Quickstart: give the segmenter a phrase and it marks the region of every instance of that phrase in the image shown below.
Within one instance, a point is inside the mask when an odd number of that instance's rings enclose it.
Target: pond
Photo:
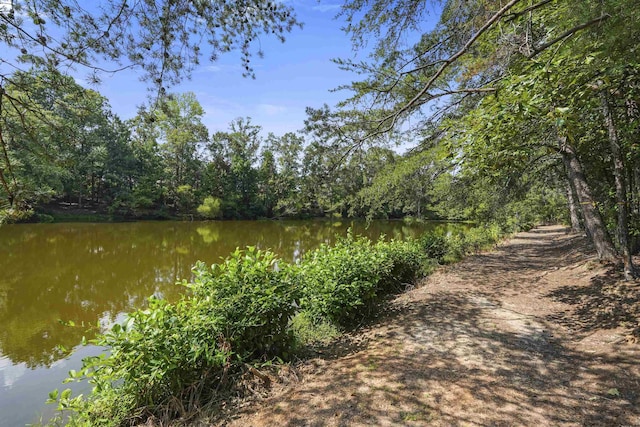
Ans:
[[[88,326],[104,328],[123,318],[124,313],[145,306],[147,298],[152,295],[175,301],[184,289],[175,282],[190,278],[192,265],[199,259],[209,264],[218,262],[238,247],[250,245],[272,250],[285,260],[292,261],[322,243],[333,243],[338,235],[345,236],[349,227],[357,235],[364,235],[374,239],[383,234],[390,238],[402,239],[455,225],[438,222],[407,224],[401,221],[314,221],[169,222],[34,224],[0,226],[0,427],[23,426],[49,416],[53,409],[52,405],[44,405],[48,392],[56,388],[67,388],[62,383],[69,370],[79,368],[82,358],[100,350],[81,346],[82,337],[93,338]]]

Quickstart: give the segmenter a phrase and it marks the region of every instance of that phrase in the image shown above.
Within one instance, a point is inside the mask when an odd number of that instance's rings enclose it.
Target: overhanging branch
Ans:
[[[528,56],[530,59],[536,56],[542,52],[546,49],[563,40],[571,36],[577,32],[596,24],[600,24],[612,16],[608,14],[603,15],[594,19],[572,28],[566,31],[557,37],[553,39],[534,48],[534,50],[532,54]]]
[[[542,0],[542,1],[526,8],[521,11],[513,13],[506,15],[507,19],[505,19],[506,22],[510,22],[527,13],[544,6],[545,5],[556,0]]]
[[[421,90],[409,101],[396,111],[383,118],[377,127],[371,134],[367,135],[367,138],[375,137],[380,134],[388,132],[394,128],[400,116],[416,105],[424,103],[420,101],[433,85],[438,78],[442,76],[449,66],[466,53],[483,34],[487,31],[509,11],[514,6],[523,0],[511,0],[490,18],[465,44],[461,49],[451,56],[443,61],[442,65],[438,69],[429,79]],[[391,121],[386,127],[382,127],[385,123]]]

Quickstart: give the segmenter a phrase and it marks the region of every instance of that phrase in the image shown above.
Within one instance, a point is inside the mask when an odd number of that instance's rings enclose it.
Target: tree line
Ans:
[[[395,190],[396,200],[371,209],[361,191],[371,187],[378,172],[403,157],[387,146],[346,151],[321,130],[324,125],[311,117],[306,131],[262,137],[262,128],[249,118],[239,118],[230,123],[227,131],[210,132],[202,122],[204,111],[193,93],[169,94],[159,103],[140,107],[137,116],[124,121],[111,111],[107,100],[96,91],[82,87],[71,77],[49,70],[35,70],[15,74],[0,96],[0,122],[2,154],[0,205],[6,218],[24,219],[35,212],[35,219],[61,207],[100,212],[123,218],[167,218],[184,216],[207,219],[342,216],[361,216],[396,217],[404,215],[436,215],[427,211],[428,197],[414,185],[431,177],[419,174]]]

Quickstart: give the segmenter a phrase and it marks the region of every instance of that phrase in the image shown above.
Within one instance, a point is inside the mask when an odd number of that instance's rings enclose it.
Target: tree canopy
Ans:
[[[0,78],[7,79],[24,64],[59,70],[82,67],[92,73],[95,79],[99,79],[101,73],[112,72],[128,68],[141,68],[146,81],[159,90],[168,84],[177,83],[198,65],[203,55],[214,62],[221,54],[234,50],[239,51],[245,75],[253,75],[252,56],[263,54],[255,45],[260,34],[272,35],[283,41],[285,34],[299,24],[291,7],[276,1],[238,1],[234,2],[173,0],[154,1],[106,0],[88,3],[69,0],[56,1],[12,0],[0,10],[0,43],[7,49],[0,62]]]
[[[514,0],[503,2],[489,0],[433,2],[442,5],[441,17],[433,29],[422,31],[430,3],[415,1],[376,0],[347,2],[342,12],[349,22],[348,29],[357,47],[373,36],[376,45],[366,62],[338,61],[341,66],[360,73],[362,79],[346,87],[352,94],[333,115],[367,130],[364,139],[399,131],[412,134],[419,145],[448,146],[457,166],[454,181],[467,179],[470,174],[502,193],[517,194],[521,188],[536,188],[541,184],[568,189],[567,200],[574,200],[580,210],[582,223],[592,239],[601,258],[611,260],[623,259],[627,275],[634,275],[630,254],[637,245],[630,236],[637,235],[638,209],[637,101],[638,65],[636,52],[640,39],[638,15],[631,0],[608,0],[599,2],[541,1]],[[354,138],[353,144],[362,144],[362,138]],[[610,238],[611,230],[615,230],[615,243]]]

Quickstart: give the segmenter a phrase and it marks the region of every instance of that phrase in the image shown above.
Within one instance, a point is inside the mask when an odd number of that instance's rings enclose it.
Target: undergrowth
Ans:
[[[49,425],[92,426],[123,426],[144,424],[148,419],[161,420],[161,424],[174,419],[185,419],[225,393],[248,366],[289,360],[309,344],[325,344],[372,315],[385,297],[401,291],[427,274],[439,263],[452,262],[470,253],[493,245],[502,236],[498,227],[482,227],[451,235],[427,235],[417,240],[372,242],[365,238],[349,235],[332,246],[324,245],[305,255],[299,263],[291,264],[280,260],[274,253],[250,247],[236,251],[223,262],[209,267],[200,261],[193,269],[195,278],[191,283],[183,282],[188,291],[176,304],[155,298],[150,298],[148,308],[130,313],[125,324],[117,324],[90,343],[110,349],[109,354],[84,358],[82,370],[70,372],[68,381],[88,381],[94,388],[89,395],[72,396],[70,390],[51,392],[49,402],[58,404],[59,414]]]

